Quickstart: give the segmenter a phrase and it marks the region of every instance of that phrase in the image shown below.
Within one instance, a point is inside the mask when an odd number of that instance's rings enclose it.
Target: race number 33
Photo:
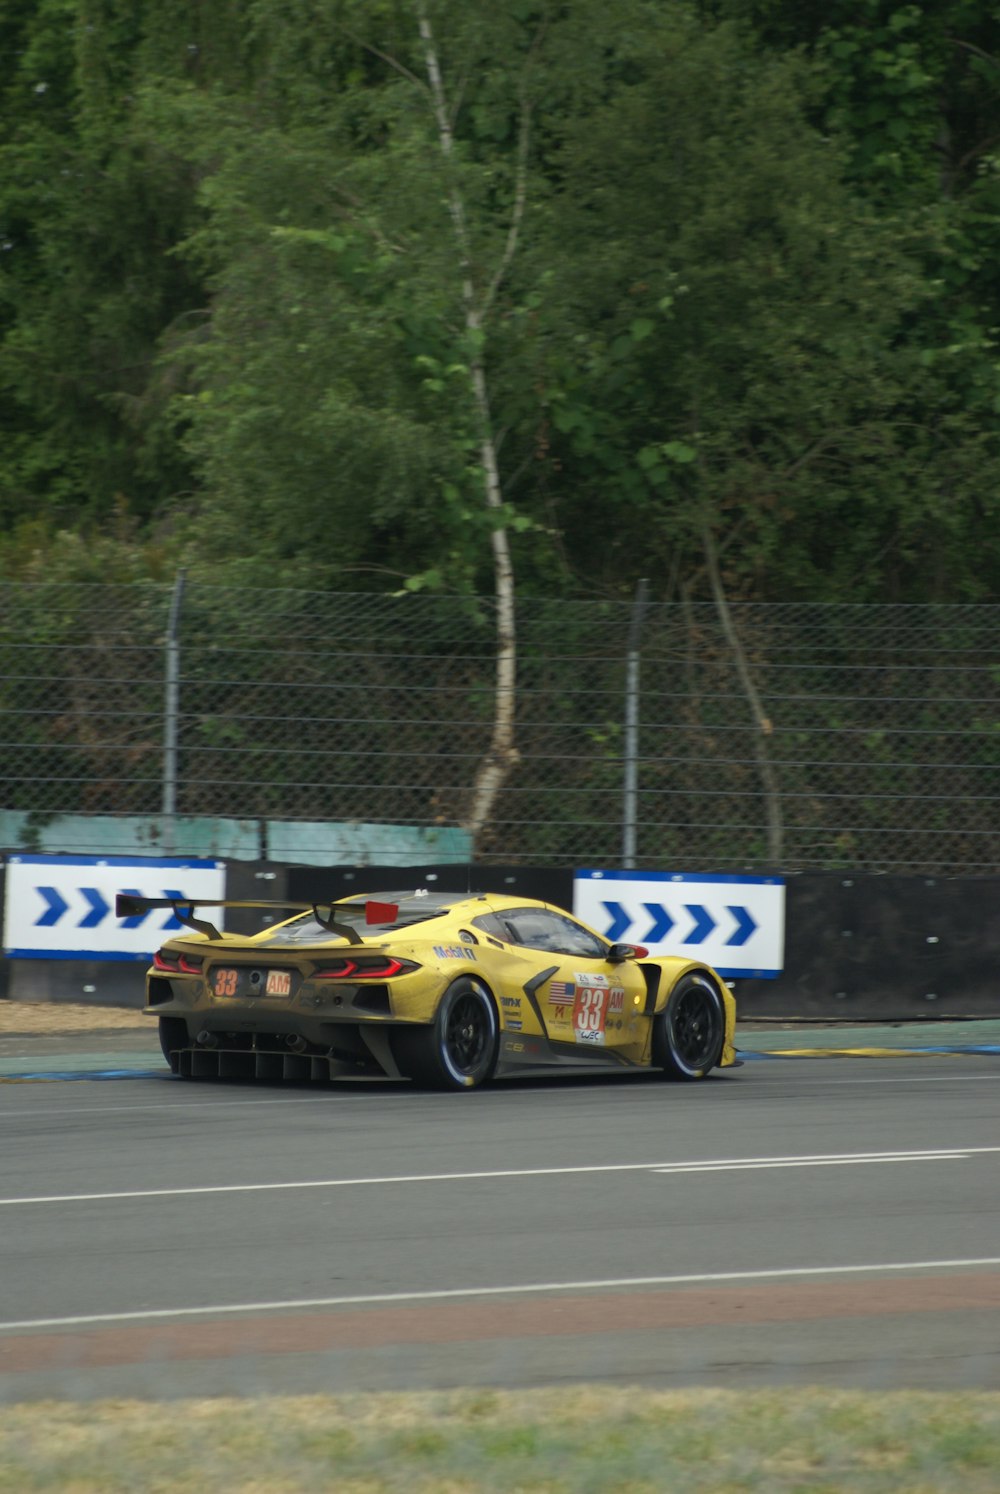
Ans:
[[[233,968],[220,968],[215,971],[213,986],[213,992],[216,997],[234,997],[237,991],[238,971]]]
[[[603,1043],[607,1001],[609,993],[607,987],[578,987],[574,1011],[574,1026],[577,1042]]]

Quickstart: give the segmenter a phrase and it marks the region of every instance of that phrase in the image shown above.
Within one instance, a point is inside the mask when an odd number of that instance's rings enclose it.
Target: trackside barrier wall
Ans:
[[[778,979],[734,982],[741,1018],[834,1020],[855,1023],[1000,1016],[1000,877],[952,878],[866,874],[804,873],[786,877],[785,966]],[[326,900],[365,892],[429,887],[444,891],[497,891],[572,907],[573,869],[559,868],[451,865],[315,868],[275,863],[228,861],[227,896],[238,899]],[[11,961],[0,959],[0,999],[142,1007],[143,993],[142,964],[35,959]],[[227,928],[248,933],[262,925],[257,913],[230,911]]]
[[[1000,1016],[1000,878],[943,878],[895,875],[805,873],[786,878],[785,971],[776,981],[737,981],[736,993],[742,1017],[790,1017],[857,1022]]]
[[[323,870],[313,867],[287,867],[286,896],[295,899],[345,897],[364,892],[423,888],[450,893],[494,892],[546,901],[571,910],[573,901],[573,869],[528,867],[434,864],[399,867],[333,867]]]

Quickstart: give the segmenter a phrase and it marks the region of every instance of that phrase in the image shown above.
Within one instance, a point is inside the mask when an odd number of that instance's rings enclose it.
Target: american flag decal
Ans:
[[[562,1005],[572,1002],[575,994],[575,987],[574,983],[562,981],[551,981],[549,988],[548,1001],[553,1004]]]

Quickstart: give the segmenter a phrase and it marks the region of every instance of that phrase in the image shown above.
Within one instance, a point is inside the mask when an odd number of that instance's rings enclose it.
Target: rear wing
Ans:
[[[280,909],[291,912],[311,912],[321,927],[353,944],[365,942],[353,924],[338,921],[336,914],[349,908],[356,911],[360,904],[356,901],[340,903],[262,900],[192,899],[170,896],[153,898],[131,893],[118,893],[115,906],[116,916],[121,919],[144,916],[148,911],[158,908],[171,908],[178,921],[214,940],[223,937],[215,925],[196,916],[196,910],[201,907]],[[364,905],[366,924],[394,922],[400,912],[397,904],[368,900]]]

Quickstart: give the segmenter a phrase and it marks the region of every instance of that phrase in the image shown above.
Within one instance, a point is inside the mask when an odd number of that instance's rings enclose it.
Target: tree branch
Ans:
[[[450,113],[451,126],[454,131],[461,110],[465,92],[469,77],[469,69],[467,68],[461,78],[454,94],[454,98]]]
[[[773,724],[764,712],[762,701],[754,683],[744,648],[734,623],[722,581],[714,538],[707,517],[703,514],[699,521],[709,583],[723,631],[733,653],[738,675],[753,716],[755,729],[752,738],[766,804],[768,849],[769,858],[774,869],[780,868],[783,851],[783,822],[778,779],[766,745],[766,738],[772,734]]]
[[[336,23],[341,31],[358,46],[363,50],[378,58],[414,85],[424,93],[428,92],[427,85],[418,75],[414,73],[390,54],[384,52],[373,44],[364,40],[342,23]]]
[[[1000,70],[1000,60],[980,47],[956,37],[947,37],[946,40],[957,48],[965,50],[985,61]]]
[[[531,111],[527,102],[522,102],[517,161],[515,175],[515,193],[506,243],[502,256],[482,302],[480,315],[483,319],[487,317],[502,283],[508,271],[517,247],[519,233],[525,210],[527,193],[527,164],[530,135]]]
[[[527,98],[527,79],[530,63],[540,48],[548,22],[543,22],[536,30],[524,68],[520,93],[520,121],[517,160],[515,171],[515,193],[507,239],[500,262],[483,299],[481,314],[485,320],[508,270],[516,250],[520,228],[526,206],[528,153],[530,144],[531,106]]]
[[[977,158],[993,148],[1000,140],[1000,134],[995,134],[973,147],[962,156],[955,165],[954,169],[956,173],[961,172]]]

